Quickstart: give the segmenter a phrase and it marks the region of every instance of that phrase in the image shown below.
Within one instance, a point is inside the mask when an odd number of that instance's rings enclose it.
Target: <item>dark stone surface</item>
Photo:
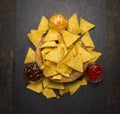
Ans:
[[[13,69],[14,62],[13,55],[13,42],[15,38],[15,5],[15,0],[1,0],[0,3],[0,63],[1,61],[0,66],[0,114],[11,114],[13,113],[12,108],[12,97],[13,99],[12,91]],[[120,61],[120,40],[119,42],[120,34],[120,9],[119,4],[120,6],[120,0],[107,0],[107,15],[106,13],[107,19],[107,47],[108,45],[107,54],[107,73],[106,82],[105,82],[107,86],[106,93],[107,91],[107,106],[106,111],[107,109],[108,114],[120,114],[120,91],[120,69],[119,65]],[[26,94],[26,96],[28,96],[32,97],[36,94],[31,93],[33,94]],[[34,24],[29,27],[30,29],[34,26],[36,26],[35,22]],[[36,99],[38,100],[40,97],[38,96]],[[97,110],[95,110],[96,112],[96,114],[98,114],[100,111],[97,113]],[[86,93],[86,90],[81,90]],[[28,99],[28,101],[30,100],[32,99]],[[40,99],[41,101],[42,99],[42,98]],[[20,106],[20,105],[21,104],[17,105]]]

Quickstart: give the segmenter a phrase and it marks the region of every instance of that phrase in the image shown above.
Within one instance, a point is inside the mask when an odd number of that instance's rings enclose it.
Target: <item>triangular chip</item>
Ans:
[[[87,80],[85,76],[80,82],[80,85],[83,86],[87,85]]]
[[[64,85],[61,83],[59,83],[51,81],[48,85],[48,88],[57,89],[64,89]]]
[[[66,65],[67,65],[75,70],[80,71],[78,72],[83,72],[83,66],[81,54],[79,54],[74,57],[70,59],[71,60],[67,62]]]
[[[29,47],[27,52],[26,57],[24,61],[24,64],[35,62],[35,51],[30,47]]]
[[[40,21],[40,23],[38,27],[38,30],[42,31],[44,34],[49,28],[48,19],[44,16],[43,15]]]
[[[49,41],[47,42],[52,41],[58,41],[59,40],[59,36],[60,38],[61,36],[58,32],[57,30],[51,29],[50,29],[44,39],[44,41]]]
[[[70,77],[70,75],[72,72],[72,68],[68,67],[65,63],[62,62],[56,65],[58,66],[56,68],[57,72],[58,72],[64,76],[66,77]]]
[[[46,88],[43,90],[43,94],[47,99],[57,97],[57,96],[53,90],[54,89]]]
[[[89,63],[95,63],[99,58],[102,54],[101,52],[91,51],[90,50],[90,54],[94,56],[94,58],[90,60],[89,59]]]
[[[95,27],[95,25],[82,18],[80,18],[80,26],[81,34],[83,34],[91,29]]]
[[[63,30],[62,31],[63,39],[67,47],[70,47],[73,43],[79,39],[79,35],[76,35],[67,31]]]
[[[45,59],[53,62],[58,63],[63,59],[64,55],[63,47],[62,49],[59,45],[57,48],[55,48],[46,55]]]
[[[52,42],[46,42],[41,45],[40,48],[53,47],[57,47],[59,45],[55,43],[57,42],[53,41],[50,41]]]
[[[28,37],[32,44],[36,47],[38,46],[38,44],[41,40],[43,34],[42,31],[32,30],[31,33],[27,34]]]
[[[41,80],[39,83],[32,83],[28,85],[27,86],[26,88],[31,90],[37,93],[39,93],[43,91],[43,88]]]
[[[43,87],[46,88],[51,81],[51,80],[47,78],[43,78],[42,81]]]
[[[94,50],[95,47],[87,47],[87,51],[91,51]]]
[[[70,18],[68,21],[68,31],[69,31],[75,34],[79,34],[80,32],[80,28],[77,15],[75,12]]]
[[[61,74],[57,74],[53,76],[53,79],[56,80],[61,80],[62,79],[62,75]]]
[[[88,61],[94,58],[94,56],[89,53],[91,52],[86,51],[84,48],[80,47],[80,51],[82,58],[83,63]]]
[[[56,70],[56,66],[58,66],[54,63],[50,61],[45,61],[43,65],[43,73],[45,76],[46,77],[50,77],[57,74],[58,72]]]
[[[41,51],[42,57],[42,59],[46,58],[44,57],[54,48],[48,47],[46,48],[45,48]]]
[[[70,95],[72,95],[79,89],[81,85],[80,84],[80,80],[72,82],[69,84],[69,89]]]
[[[69,87],[70,83],[65,83],[64,85],[64,89],[62,90],[63,89],[59,90],[60,95],[62,95],[68,92],[69,92]]]
[[[82,37],[81,39],[87,48],[88,47],[94,48],[95,46],[93,42],[89,33],[90,32],[86,32]]]

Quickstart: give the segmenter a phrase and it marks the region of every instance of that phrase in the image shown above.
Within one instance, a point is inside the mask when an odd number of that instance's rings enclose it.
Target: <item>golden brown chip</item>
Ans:
[[[58,41],[61,36],[58,32],[57,30],[51,29],[50,29],[44,39],[44,41],[49,41],[47,42],[52,41]]]
[[[66,65],[67,65],[75,70],[80,71],[78,72],[83,72],[83,64],[81,54],[79,54],[74,57],[70,59],[71,60],[67,62]]]
[[[86,32],[81,39],[85,45],[87,47],[94,48],[95,46],[93,42],[89,33],[90,32]]]
[[[77,15],[75,12],[70,18],[68,21],[68,31],[69,31],[75,34],[79,34],[80,32],[80,28]]]
[[[53,76],[53,79],[56,80],[61,80],[62,79],[62,75],[61,74],[57,74]]]
[[[46,88],[50,82],[51,80],[47,78],[43,78],[42,81],[43,87]]]
[[[44,34],[49,28],[49,26],[47,18],[44,16],[43,15],[40,21],[40,23],[38,27],[38,30],[43,32]]]
[[[91,52],[86,51],[84,48],[80,47],[80,53],[82,57],[82,61],[85,62],[86,62],[94,58],[94,56],[89,53]]]
[[[27,52],[26,57],[24,61],[24,64],[35,62],[35,51],[30,47],[29,47]]]
[[[43,88],[41,80],[40,82],[36,83],[32,83],[28,85],[27,86],[26,88],[31,90],[37,93],[39,93],[43,91]]]
[[[69,32],[65,30],[62,30],[63,39],[65,43],[65,44],[67,47],[67,48],[71,46],[73,43],[79,39],[79,35],[74,34]]]
[[[64,85],[61,83],[51,81],[48,85],[47,87],[49,88],[56,89],[64,89]]]
[[[53,90],[53,89],[48,88],[44,88],[43,93],[42,91],[43,94],[47,99],[57,97],[57,96]]]
[[[52,42],[46,42],[41,45],[40,48],[53,47],[57,47],[59,45],[55,43],[57,42],[53,41],[50,41]]]
[[[45,76],[46,77],[50,77],[59,73],[56,71],[56,66],[58,66],[54,63],[50,61],[45,61],[43,65],[43,73]]]
[[[64,52],[63,47],[62,49],[59,45],[57,48],[55,48],[51,51],[45,56],[45,59],[53,62],[58,63],[62,60],[64,56]]]
[[[83,86],[88,84],[87,81],[86,77],[85,77],[80,81],[80,85]]]
[[[91,51],[90,50],[90,54],[94,56],[94,58],[90,60],[89,59],[89,63],[95,63],[99,58],[102,54],[101,52]]]
[[[28,37],[32,44],[36,47],[37,47],[39,42],[40,42],[43,35],[43,32],[42,31],[32,30],[31,33],[27,34]]]
[[[48,47],[46,48],[45,48],[41,51],[42,57],[42,59],[45,59],[45,56],[54,48]]]
[[[95,27],[95,25],[82,18],[80,18],[80,26],[81,34],[83,34],[91,29]]]

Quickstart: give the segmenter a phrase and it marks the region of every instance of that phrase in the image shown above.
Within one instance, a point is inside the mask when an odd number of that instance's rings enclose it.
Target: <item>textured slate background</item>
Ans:
[[[29,96],[29,98],[27,98],[29,102],[29,103],[33,101],[34,102],[38,99],[40,100],[36,103],[46,102],[46,104],[47,104],[54,101],[49,100],[50,101],[45,101],[44,97],[35,94],[31,92],[30,94],[28,91],[25,93],[30,95],[25,95],[24,91],[22,95],[17,95],[22,93],[20,88],[26,87],[24,86],[25,82],[22,81],[17,84],[13,81],[13,74],[12,70],[14,65],[15,65],[15,61],[13,62],[15,54],[13,52],[13,44],[15,47],[17,40],[15,36],[15,13],[19,12],[16,8],[16,0],[1,0],[0,3],[0,63],[1,61],[0,68],[0,113],[3,114],[13,114],[13,112],[19,113],[23,112],[22,114],[28,109],[23,110],[22,107],[27,108],[29,108],[30,112],[36,112],[36,108],[39,107],[39,111],[43,111],[40,104],[39,106],[38,106],[34,109],[35,106],[31,104],[31,106],[26,104],[27,105],[19,104],[24,102],[22,101],[25,97]],[[119,40],[120,34],[119,30],[120,28],[120,6],[119,8],[120,1],[118,0],[107,0],[107,13],[105,14],[107,17],[107,41],[106,45],[108,46],[106,54],[107,56],[107,68],[105,71],[106,78],[102,84],[101,86],[108,86],[100,91],[106,90],[105,94],[103,96],[104,98],[106,94],[107,100],[104,105],[103,103],[103,99],[102,97],[101,105],[99,100],[100,99],[91,99],[93,104],[89,109],[87,108],[85,109],[89,111],[91,107],[92,111],[87,113],[91,113],[96,111],[98,114],[102,112],[105,113],[107,109],[107,114],[119,114],[120,112],[120,96],[119,92],[120,88],[120,76],[119,78],[120,70],[119,64],[120,60],[120,44]],[[75,104],[79,105],[80,109],[82,103],[77,100],[81,101],[81,97],[84,98],[84,96],[88,96],[88,92],[86,92],[87,88],[81,88],[78,93],[77,96],[82,96],[77,99]],[[29,29],[37,27],[38,22],[38,18],[36,23],[34,20],[33,25],[29,25]],[[92,106],[96,106],[96,101],[99,101],[100,107],[101,108],[95,108]],[[94,90],[99,87],[88,87],[92,88],[91,93],[91,97],[92,97]],[[24,13],[25,11],[26,10],[22,10],[24,6],[26,6],[27,5],[21,3],[21,6],[17,5],[17,6],[22,7],[21,9]],[[13,88],[14,86],[18,86],[16,88],[20,89],[20,93],[18,89],[17,94]],[[18,75],[15,80],[16,81],[20,81],[20,75]],[[66,98],[71,100],[71,96],[66,95],[64,99],[66,99]],[[25,17],[22,21],[20,16],[20,22],[22,26]],[[60,103],[64,100],[60,101],[54,100],[55,101],[53,102],[58,102]],[[48,105],[45,107],[49,107],[49,111],[51,107],[52,104],[48,106]],[[91,19],[91,17],[87,17],[88,18],[92,21],[93,17],[93,15]],[[86,17],[86,13],[81,15],[85,17]],[[26,42],[26,47],[31,44],[27,43]],[[22,37],[26,39],[24,33],[22,33],[24,37]],[[76,112],[74,111],[74,113],[78,113],[79,108]],[[37,97],[35,101],[34,100],[35,95]],[[64,108],[62,106],[61,110],[62,112]],[[72,114],[74,109],[76,108],[74,106],[73,110],[71,112]],[[30,12],[32,7],[25,8],[29,8]],[[37,16],[41,17],[42,13]],[[88,98],[87,99],[83,99],[84,103]],[[31,4],[30,0],[27,4]],[[44,12],[48,12],[44,8]],[[103,61],[103,57],[99,62]],[[69,10],[72,8],[68,8],[67,12]],[[72,14],[70,13],[69,13],[68,17]],[[75,95],[74,97],[73,102],[76,97]],[[91,3],[87,4],[85,5],[87,6]],[[41,13],[38,10],[37,13]],[[98,1],[97,3],[97,4],[99,8]],[[92,36],[94,34],[94,30],[93,32]],[[19,45],[19,46],[24,45],[20,44]],[[13,100],[15,101],[13,105]],[[82,108],[86,105],[84,104]],[[18,108],[15,110],[16,106]],[[88,11],[87,15],[90,12]],[[106,2],[104,1],[102,0],[102,2]],[[84,7],[84,9],[86,8],[88,7]],[[25,29],[23,28],[21,27],[21,29]],[[14,72],[14,76],[15,78],[15,74]],[[23,78],[22,76],[21,74],[21,78]],[[100,111],[100,109],[104,109]],[[39,3],[38,6],[40,7]],[[82,110],[81,113],[83,113]],[[30,20],[32,19],[31,17]],[[14,40],[14,45],[13,43]],[[17,97],[14,96],[19,96]],[[66,106],[70,103],[67,104]],[[35,110],[33,111],[30,110]]]

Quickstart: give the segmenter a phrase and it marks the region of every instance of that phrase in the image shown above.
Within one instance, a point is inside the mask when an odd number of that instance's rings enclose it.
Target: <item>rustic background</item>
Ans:
[[[13,40],[15,36],[15,14],[16,8],[15,10],[16,1],[14,0],[0,0],[0,114],[12,114],[12,78],[13,64],[14,66],[13,59]],[[107,19],[107,39],[108,41],[106,45],[108,46],[107,53],[108,65],[107,63],[108,68],[108,72],[107,70],[109,76],[107,79],[107,110],[108,114],[120,114],[120,99],[119,95],[120,87],[120,78],[119,73],[120,75],[120,69],[119,65],[120,61],[120,40],[119,42],[120,34],[120,0],[107,0],[107,15],[106,13]]]

